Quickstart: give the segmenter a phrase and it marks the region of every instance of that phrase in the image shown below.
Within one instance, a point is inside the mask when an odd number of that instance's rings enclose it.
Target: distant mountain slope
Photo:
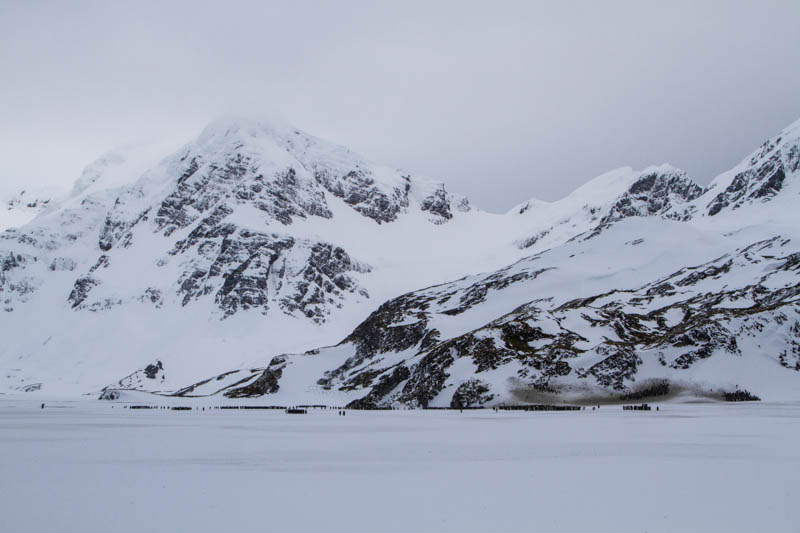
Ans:
[[[51,203],[51,195],[38,193],[36,194],[24,190],[16,193],[5,195],[0,203],[0,231],[10,228],[22,226],[28,223]]]
[[[768,201],[784,189],[795,186],[792,179],[800,167],[800,145],[797,140],[800,135],[800,121],[797,121],[782,131],[775,137],[764,142],[761,147],[744,160],[736,167],[718,177],[711,183],[703,197],[698,200],[698,204],[704,208],[703,213],[713,217],[724,210],[733,210],[750,203]]]

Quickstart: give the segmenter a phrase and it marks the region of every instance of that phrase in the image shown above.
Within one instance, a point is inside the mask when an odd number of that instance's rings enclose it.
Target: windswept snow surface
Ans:
[[[287,415],[280,411],[200,411],[136,410],[123,409],[123,404],[84,400],[50,403],[40,410],[38,401],[0,395],[0,510],[3,531],[18,533],[54,531],[73,532],[109,530],[119,533],[178,531],[409,532],[536,531],[593,532],[797,532],[795,488],[800,475],[796,444],[800,435],[800,404],[660,404],[660,411],[632,412],[607,405],[596,411],[533,413],[478,411],[428,411],[350,412],[342,418],[335,410],[311,411],[306,415]]]

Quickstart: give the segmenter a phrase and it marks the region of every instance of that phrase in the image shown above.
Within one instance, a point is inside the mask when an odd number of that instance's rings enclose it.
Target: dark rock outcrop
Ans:
[[[356,211],[380,224],[394,221],[400,212],[408,207],[408,195],[410,188],[410,179],[406,178],[405,184],[401,187],[393,187],[388,193],[378,186],[368,170],[360,168],[356,168],[342,175],[336,175],[327,169],[318,169],[315,173],[316,180],[335,196],[342,199]]]
[[[494,398],[494,394],[490,394],[490,387],[479,379],[472,378],[461,384],[456,390],[451,401],[450,408],[457,409],[480,406],[489,402]]]
[[[796,172],[800,166],[800,146],[796,143],[781,143],[782,138],[778,137],[763,144],[761,148],[749,161],[746,169],[736,174],[726,188],[714,197],[706,206],[708,215],[713,217],[725,208],[735,209],[750,201],[765,201],[776,195],[783,188],[787,175]]]
[[[679,209],[682,205],[699,197],[705,191],[687,176],[685,172],[676,170],[647,173],[639,178],[616,202],[609,212],[601,221],[601,225],[608,224],[629,217],[654,216],[665,215],[669,218],[685,220],[691,216],[689,212]]]
[[[100,284],[100,281],[88,275],[79,278],[75,281],[73,289],[68,297],[68,301],[71,305],[72,308],[78,308],[87,298],[91,289]]]
[[[282,366],[274,368],[271,367],[264,370],[259,377],[246,386],[230,389],[223,394],[229,398],[241,398],[256,397],[276,393],[279,389],[279,381],[282,376]]]

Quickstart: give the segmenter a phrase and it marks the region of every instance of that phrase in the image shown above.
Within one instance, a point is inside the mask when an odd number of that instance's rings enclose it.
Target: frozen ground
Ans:
[[[800,436],[800,404],[666,404],[657,412],[623,412],[619,406],[568,413],[453,412],[433,411],[351,412],[342,418],[333,410],[291,416],[279,411],[134,411],[99,401],[49,402],[44,410],[31,400],[0,396],[0,514],[5,532],[48,531],[216,531],[248,529],[255,531],[557,531],[626,532],[797,531],[796,488],[800,475],[797,443]]]

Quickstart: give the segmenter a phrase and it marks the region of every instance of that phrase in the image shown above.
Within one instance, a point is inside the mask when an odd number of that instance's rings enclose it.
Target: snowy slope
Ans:
[[[790,127],[704,191],[680,171],[667,165],[636,171],[627,167],[599,176],[558,202],[527,201],[503,216],[481,212],[438,182],[370,162],[357,154],[282,124],[226,119],[209,125],[196,139],[170,154],[111,152],[86,169],[71,193],[25,226],[0,233],[0,293],[3,305],[0,389],[39,390],[54,394],[95,392],[106,386],[192,395],[227,394],[233,398],[269,394],[272,401],[425,405],[526,400],[532,393],[620,394],[634,390],[643,381],[680,374],[680,383],[733,383],[753,360],[740,348],[741,369],[714,354],[683,369],[669,366],[690,350],[677,354],[671,335],[684,330],[676,306],[689,307],[706,294],[723,295],[720,305],[730,305],[728,291],[760,289],[736,300],[760,306],[765,293],[780,292],[781,308],[758,310],[749,318],[707,317],[705,325],[736,335],[755,328],[753,320],[782,321],[769,335],[770,352],[752,368],[783,395],[794,390],[793,348],[789,338],[795,306],[792,294],[797,218],[790,206],[797,202],[797,124]],[[723,256],[737,259],[711,282],[652,297],[643,312],[641,301],[678,271],[701,268]],[[615,321],[649,313],[648,335],[623,339]],[[760,241],[769,242],[753,260],[743,249]],[[529,328],[549,328],[540,338],[528,340]],[[669,326],[671,333],[654,345],[651,336]],[[607,350],[626,341],[624,356]],[[523,332],[509,338],[508,321]],[[769,277],[759,270],[777,262]],[[611,307],[624,318],[608,318]]]
[[[52,195],[44,192],[33,192],[25,190],[17,192],[3,194],[0,198],[0,231],[25,225],[38,215],[42,211],[47,208],[51,201]]]
[[[296,131],[256,122],[222,121],[211,125],[194,141],[160,161],[113,151],[86,168],[70,195],[22,229],[8,230],[0,236],[3,267],[0,288],[5,316],[0,326],[6,340],[2,355],[11,389],[47,381],[66,391],[96,388],[159,357],[185,369],[187,375],[169,374],[175,385],[230,365],[263,358],[266,351],[304,349],[338,340],[369,312],[375,302],[415,288],[417,282],[434,283],[469,272],[469,262],[480,254],[470,246],[470,230],[493,216],[471,211],[465,199],[446,193],[442,184],[370,163],[350,151]],[[488,269],[504,264],[508,257],[490,257],[480,262]],[[435,245],[440,239],[451,243],[450,248]],[[75,355],[65,359],[59,355],[65,350]],[[461,232],[448,228],[458,221]]]

